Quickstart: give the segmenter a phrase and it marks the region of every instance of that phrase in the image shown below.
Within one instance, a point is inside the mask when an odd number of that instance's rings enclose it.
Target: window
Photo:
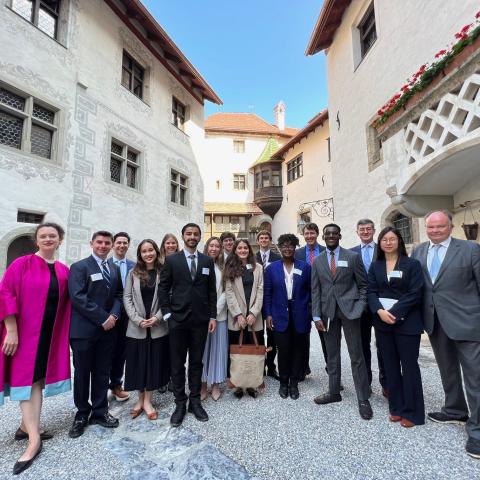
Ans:
[[[272,187],[273,186],[281,186],[281,171],[277,170],[276,171],[272,171],[271,176]]]
[[[303,159],[301,154],[295,158],[287,163],[287,183],[290,183],[299,178],[303,176]]]
[[[15,148],[48,159],[52,159],[53,144],[57,128],[55,124],[56,111],[52,108],[46,106],[32,97],[27,95],[15,92],[0,85],[0,144]]]
[[[60,0],[12,0],[11,7],[14,11],[52,38],[56,39],[60,6]]]
[[[220,190],[221,185],[221,181],[220,180],[216,180],[215,185],[216,183],[216,190]]]
[[[229,231],[237,233],[240,232],[246,232],[246,228],[247,224],[246,217],[242,216],[216,215],[214,217],[215,228],[215,232],[220,232]]]
[[[405,244],[409,244],[413,243],[412,226],[412,222],[411,218],[406,216],[399,213],[394,218],[393,216],[392,222],[395,228],[398,229],[403,239]]]
[[[261,188],[261,172],[256,172],[255,175],[255,188],[257,189]]]
[[[178,128],[183,131],[186,118],[186,107],[179,101],[174,97],[172,99],[172,123]]]
[[[328,157],[328,162],[331,162],[331,143],[330,138],[331,137],[327,138]]]
[[[171,183],[170,198],[171,202],[179,204],[183,206],[187,205],[188,179],[188,177],[173,170],[171,170]]]
[[[145,69],[137,62],[126,52],[124,50],[123,54],[122,69],[122,77],[121,82],[123,86],[129,90],[140,99],[143,99],[143,90]]]
[[[138,189],[139,187],[139,170],[140,166],[139,159],[139,152],[124,144],[116,140],[112,140],[111,144],[110,167],[110,180],[119,184],[125,185],[131,188]]]
[[[234,152],[237,153],[245,153],[245,141],[243,140],[233,140],[233,144]]]
[[[246,190],[246,176],[243,174],[234,174],[233,177],[233,186],[234,190]]]
[[[358,26],[360,36],[361,56],[363,58],[371,47],[375,42],[377,38],[374,7],[372,3]]]
[[[45,215],[41,213],[37,213],[19,210],[17,212],[17,222],[22,223],[28,223],[39,224],[43,222]]]

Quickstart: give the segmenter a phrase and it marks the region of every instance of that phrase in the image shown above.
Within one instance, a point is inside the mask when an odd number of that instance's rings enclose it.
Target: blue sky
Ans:
[[[306,57],[304,53],[322,4],[322,0],[184,0],[180,1],[164,0],[142,0],[146,6],[183,52],[209,83],[224,102],[223,107],[206,102],[205,116],[218,112],[255,112],[269,122],[273,122],[273,107],[280,99],[286,103],[286,125],[293,127],[303,127],[306,122],[327,105],[327,96],[324,53],[320,53],[312,57]]]

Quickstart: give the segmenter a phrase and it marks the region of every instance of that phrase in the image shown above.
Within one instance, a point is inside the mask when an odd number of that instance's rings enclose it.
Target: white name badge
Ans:
[[[348,261],[340,260],[339,259],[337,266],[337,267],[341,268],[345,268],[348,267]]]
[[[295,268],[293,269],[293,273],[301,276],[303,272],[302,271],[302,270]]]
[[[390,272],[389,275],[390,278],[402,278],[403,272],[401,271],[394,270]]]
[[[247,270],[251,270],[252,269],[252,265],[250,264],[246,264],[246,268]]]
[[[202,269],[202,274],[205,275],[209,275],[210,273],[210,269],[205,267],[203,268]]]
[[[91,281],[93,282],[98,281],[103,279],[103,277],[102,273],[94,273],[96,274],[91,274]]]

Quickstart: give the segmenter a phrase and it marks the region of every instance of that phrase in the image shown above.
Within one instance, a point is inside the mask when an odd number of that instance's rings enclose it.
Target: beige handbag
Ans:
[[[244,329],[240,331],[239,344],[230,346],[230,376],[228,383],[229,388],[264,388],[264,379],[265,355],[267,348],[263,345],[259,345],[256,335],[256,332],[252,330],[254,344],[243,345],[243,341]]]

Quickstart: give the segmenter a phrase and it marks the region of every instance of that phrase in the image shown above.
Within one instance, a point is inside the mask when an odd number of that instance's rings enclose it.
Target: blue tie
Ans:
[[[114,260],[114,261],[119,268],[121,274],[122,282],[123,287],[125,287],[126,273],[126,261],[124,260]]]
[[[371,263],[372,257],[371,259],[370,250],[371,246],[369,245],[364,245],[362,248],[362,256],[364,265],[367,272],[368,272]]]
[[[441,246],[440,244],[432,246],[433,252],[433,256],[430,264],[429,271],[429,272],[432,282],[435,282],[436,278],[438,275],[441,265],[440,259],[439,256],[439,249]]]
[[[102,261],[102,274],[105,282],[107,286],[107,289],[110,289],[111,285],[111,278],[109,270],[108,272],[107,261]]]

